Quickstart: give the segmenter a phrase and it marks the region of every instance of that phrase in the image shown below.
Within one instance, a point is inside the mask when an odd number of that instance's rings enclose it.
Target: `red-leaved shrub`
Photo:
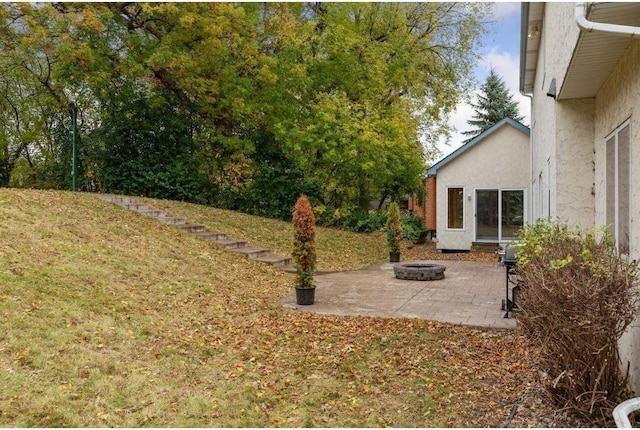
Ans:
[[[314,285],[313,280],[313,276],[316,266],[315,233],[315,219],[313,211],[307,196],[303,194],[298,199],[295,205],[292,222],[294,230],[293,256],[297,272],[297,286],[301,288],[312,288]]]

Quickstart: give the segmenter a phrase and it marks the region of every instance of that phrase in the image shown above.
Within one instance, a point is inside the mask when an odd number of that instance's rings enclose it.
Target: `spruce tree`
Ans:
[[[475,115],[467,123],[476,128],[462,133],[462,134],[469,137],[464,143],[468,142],[504,118],[509,117],[517,121],[522,121],[524,117],[520,114],[517,101],[513,100],[513,96],[508,90],[504,82],[492,68],[488,77],[481,87],[481,94],[478,94],[476,103],[471,104],[475,111]]]

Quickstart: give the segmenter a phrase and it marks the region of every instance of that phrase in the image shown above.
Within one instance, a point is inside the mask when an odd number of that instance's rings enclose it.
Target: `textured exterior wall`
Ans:
[[[595,136],[596,165],[595,180],[596,203],[595,222],[598,226],[606,224],[605,151],[605,138],[616,128],[630,118],[630,167],[631,182],[630,209],[630,259],[640,259],[640,95],[640,41],[633,41],[601,88],[596,97]],[[623,363],[631,362],[632,383],[637,394],[640,394],[640,320],[636,322],[621,340],[620,347]]]
[[[563,101],[556,103],[556,203],[556,216],[559,221],[582,228],[589,229],[594,227],[594,212],[595,208],[594,187],[594,99],[576,99]]]
[[[437,172],[436,192],[437,208],[437,249],[469,250],[475,238],[475,188],[513,188],[524,189],[527,196],[529,173],[529,136],[509,125],[505,124],[499,129],[442,167]],[[447,189],[451,187],[462,187],[464,191],[464,228],[460,230],[447,229]]]
[[[640,155],[640,42],[633,41],[600,89],[595,99],[569,100],[557,101],[545,95],[552,78],[556,78],[556,88],[561,88],[579,33],[573,17],[574,3],[546,3],[542,47],[538,60],[532,108],[531,184],[539,185],[541,172],[543,188],[551,190],[550,218],[587,228],[606,224],[605,151],[605,138],[622,123],[630,118],[631,134],[630,258],[640,259],[640,220],[638,216],[640,207]],[[630,362],[633,387],[640,395],[640,320],[621,338],[620,347],[624,367]],[[540,212],[540,195],[535,188],[532,192],[531,211],[535,217],[543,217],[547,214]]]
[[[537,66],[533,96],[531,133],[532,137],[530,186],[532,187],[529,213],[533,214],[534,219],[543,218],[559,219],[569,223],[589,227],[593,225],[593,197],[591,192],[593,184],[593,101],[571,102],[558,102],[553,98],[546,95],[552,79],[556,78],[556,87],[560,90],[579,35],[579,30],[574,21],[574,3],[560,3],[546,3],[540,50]],[[580,179],[576,186],[568,186],[576,177],[580,174]],[[573,134],[573,130],[580,130],[577,136]]]

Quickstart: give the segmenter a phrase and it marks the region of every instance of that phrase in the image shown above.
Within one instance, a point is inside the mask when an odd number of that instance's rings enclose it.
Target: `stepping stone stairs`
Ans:
[[[112,195],[102,195],[98,197],[105,201],[117,204],[125,208],[132,210],[141,214],[155,218],[159,221],[174,226],[201,238],[222,246],[227,250],[241,254],[247,258],[269,264],[279,269],[290,272],[295,272],[291,257],[284,257],[272,254],[269,249],[265,248],[249,246],[246,240],[237,240],[229,238],[226,233],[216,232],[212,232],[202,225],[191,224],[187,220],[170,216],[166,212],[150,208],[146,204],[131,201],[129,197]]]

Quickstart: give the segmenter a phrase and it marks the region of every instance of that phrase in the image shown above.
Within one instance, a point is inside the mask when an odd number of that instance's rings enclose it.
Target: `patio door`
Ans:
[[[499,242],[513,240],[517,239],[517,234],[524,222],[524,190],[520,189],[511,190],[493,189],[477,189],[475,195],[475,216],[476,220],[475,231],[476,241],[481,242]]]

